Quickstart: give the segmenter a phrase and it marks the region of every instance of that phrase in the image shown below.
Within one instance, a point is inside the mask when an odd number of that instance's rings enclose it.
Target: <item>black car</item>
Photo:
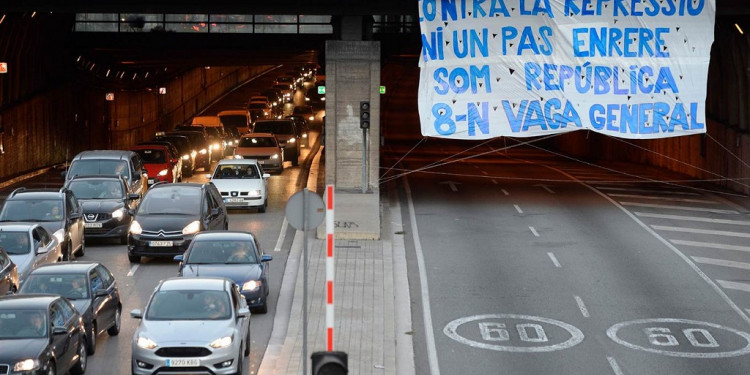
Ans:
[[[309,130],[309,123],[303,116],[297,115],[290,115],[285,117],[286,119],[290,119],[294,121],[296,126],[297,134],[298,138],[300,141],[300,146],[305,147],[309,147],[309,140],[308,136]]]
[[[22,187],[15,190],[7,197],[0,213],[0,222],[38,222],[62,244],[63,260],[72,260],[76,255],[83,256],[85,252],[84,221],[82,208],[72,191],[64,187],[58,190],[42,189],[27,189]]]
[[[284,159],[291,161],[293,166],[297,166],[300,153],[300,143],[298,139],[300,134],[294,121],[290,119],[281,119],[277,120],[259,120],[254,123],[252,133],[271,133],[276,136],[280,145],[284,150]]]
[[[88,360],[86,346],[85,328],[81,317],[69,301],[58,295],[15,295],[0,297],[0,360],[0,374],[63,375],[69,372],[74,375],[85,374]]]
[[[128,243],[128,257],[130,261],[137,264],[142,256],[159,257],[172,257],[185,251],[196,233],[208,230],[228,230],[228,220],[227,211],[220,193],[213,184],[181,183],[172,184],[155,184],[144,197],[136,211],[132,212],[134,219],[129,230]]]
[[[86,343],[88,354],[95,354],[97,335],[105,331],[111,336],[118,335],[120,331],[122,306],[118,287],[113,275],[106,267],[97,262],[71,262],[45,265],[35,269],[30,274],[19,291],[20,295],[35,294],[56,294],[64,297],[71,302],[82,317],[86,332]]]
[[[180,261],[178,275],[184,277],[210,276],[219,277],[225,277],[234,281],[241,289],[241,293],[245,298],[249,307],[253,308],[262,313],[266,313],[268,308],[267,297],[269,293],[268,276],[269,266],[267,262],[273,260],[272,256],[264,254],[256,237],[249,232],[231,231],[210,231],[197,234],[184,255],[175,256],[175,260]]]
[[[18,290],[19,280],[18,271],[17,267],[13,262],[5,251],[0,247],[0,295],[6,295],[4,294],[14,293]]]
[[[195,160],[198,153],[198,149],[195,149],[192,145],[189,138],[187,136],[174,134],[168,135],[166,133],[160,132],[155,136],[151,142],[163,143],[166,142],[174,145],[177,149],[179,154],[182,158],[182,171],[184,176],[191,177],[196,167],[195,164]],[[144,144],[149,144],[150,142],[145,142]]]
[[[184,130],[175,130],[177,131],[167,133],[167,135],[180,135],[187,136],[196,153],[195,158],[195,169],[202,168],[207,172],[210,167],[212,151],[210,143],[204,131]],[[179,129],[192,128],[198,130],[201,128],[195,127],[179,127]]]
[[[129,186],[122,176],[112,175],[114,176],[79,176],[66,182],[66,187],[72,191],[82,206],[84,221],[84,235],[88,238],[118,238],[121,244],[126,244],[128,231],[132,218],[126,211],[136,208],[140,200],[140,195],[130,191]]]

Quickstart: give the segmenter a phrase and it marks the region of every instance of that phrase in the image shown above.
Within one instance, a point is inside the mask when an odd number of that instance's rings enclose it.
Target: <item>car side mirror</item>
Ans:
[[[140,309],[133,309],[135,310],[131,310],[130,314],[132,318],[137,319],[142,319],[142,313]]]
[[[206,174],[205,177],[209,179],[211,179],[212,175],[210,174]]]
[[[105,289],[97,289],[94,294],[95,297],[101,297],[106,296],[109,294],[107,290]]]
[[[129,216],[134,216],[135,214],[135,210],[133,209],[129,209],[126,211]]]
[[[241,317],[245,318],[250,316],[250,312],[249,308],[245,307],[243,307],[238,310],[238,316]]]
[[[80,212],[74,212],[69,215],[70,220],[71,219],[77,219],[81,217],[82,216]]]
[[[48,252],[48,249],[46,247],[42,246],[41,246],[36,249],[36,254],[43,254]]]
[[[180,262],[182,262],[184,258],[184,254],[180,254],[175,256],[174,255],[173,260]]]
[[[273,257],[271,255],[265,254],[261,256],[261,262],[267,262],[273,260]]]
[[[129,194],[127,198],[129,199],[127,200],[136,200],[140,198],[140,195],[138,194]]]
[[[262,177],[265,179],[270,178],[270,174],[266,173],[263,173]]]
[[[211,217],[212,216],[216,216],[219,215],[219,208],[212,208],[210,212]]]
[[[66,328],[65,327],[55,326],[52,330],[53,335],[58,335],[67,334],[68,332]]]

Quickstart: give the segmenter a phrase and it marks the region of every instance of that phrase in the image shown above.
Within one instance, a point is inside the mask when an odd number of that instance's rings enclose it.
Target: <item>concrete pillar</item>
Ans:
[[[380,83],[380,42],[360,41],[326,41],[326,159],[327,163],[336,162],[326,167],[326,184],[335,184],[337,190],[361,191],[363,186],[363,167],[365,168],[365,185],[367,193],[378,193],[380,117],[379,87]],[[363,132],[360,128],[359,106],[361,101],[369,101],[371,106],[371,115],[370,128],[366,133],[366,145],[367,149],[366,164],[363,165]]]

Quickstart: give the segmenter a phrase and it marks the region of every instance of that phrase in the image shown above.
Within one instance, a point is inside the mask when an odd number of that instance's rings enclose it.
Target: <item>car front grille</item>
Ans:
[[[155,354],[161,357],[203,357],[211,355],[212,353],[211,351],[205,348],[201,347],[165,347],[157,350]]]
[[[9,373],[9,369],[10,369],[9,365],[2,364],[1,366],[0,364],[0,375],[6,375]]]
[[[262,160],[266,160],[270,159],[271,156],[259,156],[247,155],[243,155],[243,159],[251,159]]]
[[[142,230],[141,236],[154,237],[166,238],[173,237],[181,237],[182,235],[182,231],[165,231],[161,230],[157,231]]]
[[[86,213],[83,215],[86,222],[91,222],[102,221],[107,220],[112,218],[112,217],[111,213]]]

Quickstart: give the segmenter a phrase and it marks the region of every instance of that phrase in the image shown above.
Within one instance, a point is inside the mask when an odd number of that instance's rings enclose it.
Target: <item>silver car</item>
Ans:
[[[237,284],[227,278],[218,278],[197,277],[195,278],[172,278],[161,281],[152,294],[144,312],[138,309],[131,311],[131,317],[142,320],[134,333],[132,344],[132,375],[142,375],[166,372],[170,374],[242,374],[243,360],[250,353],[250,312],[244,299],[241,295]]]
[[[18,269],[18,276],[21,284],[25,280],[27,275],[34,269],[41,265],[55,263],[61,261],[63,257],[61,246],[57,239],[48,232],[44,227],[39,224],[33,223],[2,223],[0,226],[0,248],[4,249]]]

